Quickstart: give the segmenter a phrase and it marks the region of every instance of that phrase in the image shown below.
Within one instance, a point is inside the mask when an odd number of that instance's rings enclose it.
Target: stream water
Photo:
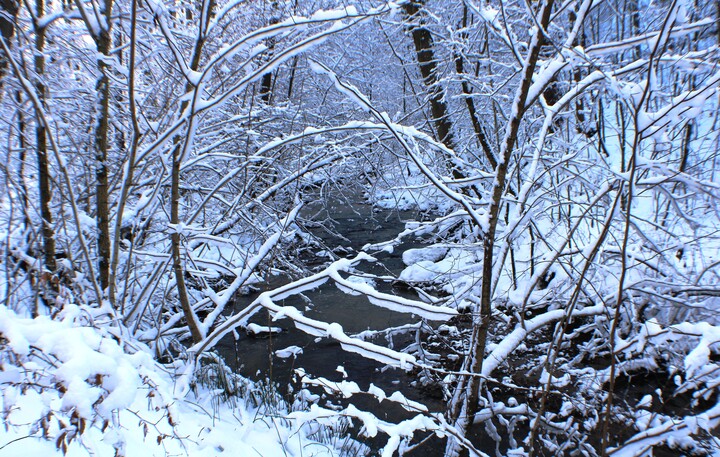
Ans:
[[[301,368],[314,377],[322,377],[332,381],[344,380],[343,371],[365,391],[371,383],[389,394],[399,391],[409,399],[422,402],[432,411],[443,411],[446,405],[437,393],[415,385],[417,375],[397,369],[386,369],[382,364],[342,350],[339,344],[327,338],[318,339],[300,331],[288,320],[273,322],[264,311],[253,317],[252,322],[263,326],[284,328],[281,333],[263,337],[240,333],[237,339],[228,336],[215,347],[225,359],[229,366],[244,376],[259,381],[269,380],[278,386],[281,394],[288,392],[288,386],[299,387],[293,380],[295,369]],[[334,235],[322,229],[313,229],[314,235],[320,237],[329,250],[335,249],[343,257],[352,258],[365,244],[382,242],[395,238],[405,227],[405,220],[418,220],[418,213],[379,210],[366,203],[358,202],[356,197],[348,199],[333,198],[324,204],[318,202],[305,209],[305,216],[315,214],[317,220],[327,218],[333,220]],[[379,330],[416,322],[418,318],[374,306],[365,297],[345,294],[330,281],[317,289],[305,293],[306,299],[294,295],[277,304],[296,307],[309,317],[327,322],[338,322],[349,335],[367,330]],[[407,249],[420,246],[420,242],[409,240],[390,253],[384,252],[373,254],[379,261],[375,263],[361,263],[358,269],[371,274],[397,276],[404,267],[401,254]],[[354,395],[350,401],[361,410],[369,411],[380,419],[396,423],[415,415],[388,401],[379,403],[370,395]],[[429,433],[426,437],[416,436],[416,440],[423,443],[405,456],[438,456],[443,454],[444,442]],[[369,447],[373,456],[386,444],[387,437],[380,433],[376,438],[366,438],[361,433],[358,423],[350,432],[353,437]],[[413,292],[403,288],[394,288],[391,282],[377,282],[378,290],[417,299]],[[643,387],[630,383],[620,397],[634,399],[635,404],[644,393]],[[492,455],[495,451],[495,443],[471,434],[471,438],[479,449]],[[277,350],[297,345],[303,352],[296,357],[280,358],[274,355]],[[241,309],[257,297],[257,293],[237,297],[236,309]],[[393,339],[394,349],[400,349],[413,341],[408,335]],[[270,289],[288,282],[288,278],[274,277],[263,287]],[[325,400],[337,405],[348,404],[341,399],[329,397]],[[322,262],[317,259],[308,261],[307,267],[319,266]],[[651,380],[645,387],[651,391],[659,385]],[[676,454],[659,451],[654,455],[669,456]],[[502,399],[503,393],[498,391],[495,399]]]
[[[284,331],[262,337],[240,334],[238,338],[227,337],[216,348],[231,367],[244,376],[257,380],[269,380],[277,384],[282,392],[293,383],[294,369],[301,368],[314,377],[323,377],[333,381],[342,381],[344,376],[340,368],[365,391],[371,383],[389,394],[399,390],[410,400],[420,400],[431,408],[438,411],[445,407],[440,398],[428,398],[427,392],[414,386],[415,376],[398,369],[386,369],[382,364],[342,350],[339,344],[330,339],[317,339],[298,330],[287,320],[272,322],[266,312],[260,312],[251,322],[268,327],[282,327]],[[326,216],[332,219],[334,234],[322,229],[313,230],[331,250],[340,247],[345,257],[352,257],[366,244],[390,240],[405,228],[405,220],[417,219],[417,213],[386,210],[380,210],[355,199],[332,198],[324,203],[316,202],[304,210],[306,215],[314,214],[317,219]],[[349,335],[367,330],[378,330],[416,322],[418,318],[371,305],[365,297],[345,294],[329,281],[317,289],[304,294],[309,301],[297,296],[288,297],[279,305],[296,307],[309,317],[327,322],[338,322]],[[419,245],[410,240],[392,253],[384,252],[373,254],[379,261],[375,263],[362,262],[359,267],[365,272],[381,275],[397,275],[404,267],[401,257],[403,250]],[[355,395],[351,400],[358,408],[370,411],[382,420],[399,421],[413,416],[387,400],[381,404],[368,395]],[[375,284],[379,290],[418,299],[414,292],[403,289],[393,289],[391,282]],[[275,351],[296,345],[304,351],[296,357],[280,358],[274,355]],[[379,436],[374,439],[357,437],[374,451],[384,446],[387,437]],[[238,297],[236,306],[239,310],[256,298],[257,293]],[[396,337],[392,342],[397,350],[411,342],[410,336]],[[271,288],[287,282],[286,278],[278,277],[270,280],[264,287]],[[414,455],[435,455],[439,449],[428,454],[426,449]]]
[[[260,312],[251,322],[268,327],[284,327],[281,333],[263,337],[248,335],[241,332],[236,339],[231,336],[224,339],[216,347],[229,365],[245,377],[259,381],[271,381],[283,395],[288,392],[287,400],[292,401],[291,386],[296,393],[299,386],[293,379],[296,369],[301,368],[313,377],[322,377],[334,382],[346,380],[355,381],[364,392],[372,383],[389,395],[399,390],[408,399],[424,403],[431,411],[442,412],[447,406],[437,393],[416,385],[417,374],[388,368],[377,362],[343,350],[334,340],[309,336],[296,329],[290,320],[272,321],[266,312]],[[346,198],[325,198],[307,206],[303,214],[305,218],[330,227],[334,233],[320,228],[309,229],[326,245],[325,249],[335,252],[341,257],[351,258],[367,244],[383,242],[394,238],[405,229],[405,221],[420,219],[418,213],[381,210],[359,200],[358,191]],[[364,296],[347,295],[329,281],[322,286],[301,296],[292,296],[277,304],[296,307],[309,317],[329,323],[339,323],[349,335],[369,330],[380,330],[418,322],[417,318],[411,315],[398,313],[372,305]],[[645,396],[663,392],[662,413],[686,415],[692,413],[689,398],[671,394],[675,388],[673,380],[658,373],[642,372],[618,378],[615,393],[618,404],[636,405]],[[379,261],[374,263],[363,262],[358,266],[359,270],[376,275],[397,277],[404,267],[401,254],[408,249],[421,246],[421,241],[407,240],[391,253],[383,252],[373,254]],[[389,400],[380,403],[370,395],[358,394],[349,400],[359,409],[370,412],[381,420],[396,423],[415,416]],[[439,456],[443,454],[444,442],[431,434],[414,438],[422,443],[404,456]],[[355,426],[349,430],[350,435],[368,447],[372,455],[377,455],[388,439],[380,432],[376,438],[364,437],[358,420],[354,420]],[[496,453],[496,443],[478,428],[468,436],[478,449],[491,455]],[[534,362],[544,349],[536,353],[527,351],[526,359],[516,357],[509,363],[517,367],[515,381],[521,385],[530,372],[521,366],[527,361]],[[376,281],[376,286],[380,291],[418,299],[408,288],[393,288],[392,281]],[[379,344],[388,344],[398,351],[411,343],[413,335],[404,335],[387,342],[382,340],[374,341]],[[291,346],[301,347],[303,352],[296,357],[278,358],[275,352]],[[495,385],[492,395],[496,401],[508,401],[514,392]],[[636,432],[630,427],[618,426],[612,437],[620,442]],[[329,396],[320,400],[320,406],[335,405],[346,406],[349,402],[335,396]],[[257,297],[258,293],[236,297],[236,310],[242,309]],[[279,276],[270,279],[262,286],[267,290],[286,284],[289,279]],[[322,267],[322,257],[307,256],[304,266],[311,269]],[[654,455],[665,457],[678,455],[675,450],[663,447],[654,450]],[[515,427],[520,436],[526,436],[528,423],[522,422]],[[588,436],[588,443],[600,443],[600,436],[596,430]],[[594,361],[600,370],[606,365],[601,358]],[[507,450],[508,443],[503,440],[501,450]]]

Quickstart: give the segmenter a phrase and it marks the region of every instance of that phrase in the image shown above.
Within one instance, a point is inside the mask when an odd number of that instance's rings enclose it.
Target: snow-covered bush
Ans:
[[[34,319],[19,316],[5,307],[0,307],[0,386],[2,393],[2,428],[0,432],[0,449],[13,455],[53,455],[61,453],[76,456],[156,456],[177,455],[200,456],[259,454],[265,456],[293,454],[311,456],[336,455],[333,447],[308,438],[304,430],[296,431],[282,416],[289,412],[280,405],[268,408],[256,393],[263,390],[253,383],[226,372],[223,364],[205,363],[192,392],[177,391],[175,370],[182,368],[180,363],[170,366],[158,365],[146,346],[125,336],[126,330],[114,325],[109,315],[67,304],[56,320],[43,315]]]

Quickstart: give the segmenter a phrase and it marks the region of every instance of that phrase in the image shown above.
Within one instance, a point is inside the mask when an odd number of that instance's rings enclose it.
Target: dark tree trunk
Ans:
[[[298,60],[297,56],[295,56],[292,63],[291,68],[291,72],[289,77],[288,86],[287,98],[290,100],[292,96],[292,94],[294,82],[297,66]]]
[[[36,153],[38,165],[38,183],[42,224],[43,253],[45,269],[54,274],[56,270],[54,226],[50,205],[52,197],[48,159],[47,136],[47,130],[41,115],[37,112],[36,127]],[[37,24],[33,24],[36,35],[34,65],[37,78],[35,85],[40,101],[44,104],[46,96],[46,88],[43,81],[45,70],[45,28]],[[38,18],[44,14],[45,7],[44,0],[36,0],[36,13]],[[50,281],[51,287],[54,282]]]
[[[96,83],[96,95],[98,99],[98,111],[96,119],[96,125],[94,143],[96,183],[96,211],[98,234],[98,261],[100,286],[105,291],[109,287],[110,254],[109,207],[108,165],[108,152],[110,88],[110,81],[108,73],[110,69],[103,58],[97,60],[98,69],[101,73]],[[112,6],[111,2],[106,2],[108,26],[96,39],[98,55],[104,57],[109,55],[112,43],[110,26],[110,10]]]
[[[100,9],[92,14],[103,14],[103,21],[98,21],[90,17],[86,5],[82,4],[80,0],[75,1],[95,44],[97,53],[96,67],[99,74],[96,81],[95,90],[96,101],[93,146],[95,177],[95,195],[97,234],[98,278],[102,296],[110,293],[109,286],[111,254],[109,220],[110,216],[109,203],[108,162],[109,158],[110,102],[110,76],[111,66],[108,64],[112,47],[112,16],[113,0],[104,0],[96,6]],[[102,300],[103,296],[97,299]]]
[[[19,6],[16,0],[0,0],[0,31],[9,48],[10,41],[14,35],[15,25],[15,21],[19,10]],[[7,59],[0,50],[0,98],[2,95],[2,90],[5,76],[7,72],[8,64]]]
[[[720,0],[716,0],[716,32],[718,45],[720,45]]]
[[[409,27],[413,40],[416,52],[419,69],[425,85],[429,93],[429,99],[432,119],[437,139],[450,149],[455,150],[454,139],[452,133],[452,124],[448,115],[448,109],[444,99],[444,92],[441,87],[437,75],[437,67],[434,52],[434,42],[430,31],[423,25],[424,19],[420,9],[423,0],[407,3],[403,7],[411,24]]]
[[[272,91],[272,86],[273,76],[271,72],[263,74],[261,81],[260,94],[261,100],[266,104],[270,104],[271,95]]]
[[[500,216],[500,208],[505,188],[508,171],[511,167],[510,159],[515,146],[522,119],[524,115],[528,94],[543,43],[543,32],[538,31],[531,42],[521,76],[520,85],[517,90],[511,117],[507,125],[492,191],[492,196],[489,209],[489,225],[483,239],[483,262],[480,313],[474,322],[469,354],[465,364],[464,369],[473,374],[481,374],[492,313],[492,295],[495,235]],[[451,405],[450,413],[457,429],[465,436],[473,423],[473,418],[477,412],[482,379],[478,376],[469,376],[459,384],[460,394],[455,396],[455,404]],[[549,23],[554,0],[545,0],[538,14],[538,24],[545,30]]]
[[[262,75],[259,93],[261,100],[267,105],[269,105],[271,101],[273,88],[273,72],[269,72]],[[267,40],[267,58],[270,59],[274,51],[276,43],[276,39],[272,37]],[[269,20],[269,25],[277,24],[280,19],[274,17]],[[293,72],[294,74],[294,67]]]

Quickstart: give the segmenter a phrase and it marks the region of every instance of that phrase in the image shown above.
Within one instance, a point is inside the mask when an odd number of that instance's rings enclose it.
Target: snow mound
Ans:
[[[192,456],[247,455],[277,456],[286,455],[323,456],[336,454],[332,447],[309,440],[306,434],[290,430],[288,422],[281,418],[264,416],[257,405],[238,397],[230,401],[218,401],[218,393],[199,385],[185,398],[176,397],[173,373],[153,360],[147,348],[136,342],[124,341],[117,327],[100,328],[88,326],[93,320],[90,311],[68,304],[65,310],[54,320],[45,316],[32,319],[19,316],[5,307],[0,307],[0,382],[3,386],[1,399],[4,427],[0,428],[0,447],[9,455],[50,457],[55,455],[88,456],[123,455],[142,456],[188,455]]]

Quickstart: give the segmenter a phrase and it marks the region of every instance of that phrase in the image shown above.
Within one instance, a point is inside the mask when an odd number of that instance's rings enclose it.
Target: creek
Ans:
[[[262,311],[250,321],[255,324],[267,327],[282,327],[282,332],[260,337],[239,332],[237,338],[227,337],[218,344],[216,349],[225,359],[229,366],[242,375],[251,379],[275,383],[283,395],[289,386],[298,387],[294,380],[295,369],[301,368],[314,377],[322,377],[332,381],[342,381],[346,372],[348,381],[354,381],[365,391],[372,383],[389,395],[398,390],[409,399],[420,401],[434,411],[442,411],[446,406],[438,394],[429,395],[426,389],[415,385],[418,376],[399,369],[388,368],[377,362],[343,350],[334,340],[310,336],[299,330],[288,320],[272,321],[267,312]],[[382,242],[395,238],[405,227],[405,221],[418,219],[418,212],[380,209],[364,202],[358,202],[357,196],[347,198],[337,197],[315,202],[303,210],[303,214],[332,225],[332,232],[321,228],[313,229],[313,234],[322,240],[329,250],[334,250],[340,257],[351,258],[366,244]],[[370,330],[379,330],[418,322],[419,318],[372,305],[365,297],[346,294],[337,288],[331,280],[320,287],[301,296],[292,296],[278,303],[283,306],[295,306],[309,317],[331,323],[339,323],[348,335]],[[382,252],[371,254],[379,260],[373,263],[363,262],[358,267],[364,272],[381,276],[397,276],[405,266],[402,260],[402,251],[421,245],[417,241],[409,240],[397,247],[392,253]],[[415,416],[390,401],[379,402],[369,395],[355,395],[349,400],[358,408],[372,412],[380,419],[395,422]],[[418,300],[418,296],[412,290],[396,287],[389,281],[376,281],[377,290]],[[381,336],[373,341],[399,350],[412,342],[414,333],[410,335],[394,336],[389,342]],[[387,437],[381,434],[373,439],[359,436],[357,427],[350,432],[375,453],[386,444]],[[275,355],[276,351],[293,346],[301,347],[303,352],[295,357],[281,358]],[[266,290],[288,283],[288,278],[276,276],[261,286]],[[236,311],[240,309],[257,297],[258,292],[237,297]],[[428,450],[424,445],[413,455],[439,455],[441,449]],[[319,266],[321,262],[316,259],[305,267]],[[337,405],[344,403],[336,398],[327,398]],[[435,443],[434,447],[440,446],[439,439],[430,439]]]
[[[365,392],[372,383],[389,395],[399,390],[406,398],[422,403],[435,412],[443,412],[446,407],[438,389],[433,390],[418,385],[418,374],[385,367],[377,362],[343,350],[335,340],[310,336],[300,331],[288,320],[272,321],[267,312],[259,312],[251,322],[264,327],[283,327],[283,332],[263,337],[238,332],[237,338],[227,337],[215,347],[228,365],[242,375],[253,380],[273,383],[289,403],[300,387],[294,378],[296,369],[302,369],[312,377],[322,377],[332,382],[353,381]],[[318,226],[309,230],[323,242],[325,251],[334,251],[339,257],[352,258],[367,244],[379,243],[393,239],[405,229],[405,222],[420,220],[423,216],[417,212],[379,209],[360,200],[356,191],[353,196],[345,197],[337,196],[317,200],[303,209],[303,216]],[[419,322],[418,318],[372,305],[364,296],[346,294],[329,281],[323,285],[300,296],[292,296],[276,304],[296,307],[309,317],[329,323],[339,323],[349,336],[368,330],[380,330]],[[664,392],[668,393],[661,407],[665,413],[686,415],[691,413],[690,398],[672,395],[672,379],[651,372],[619,377],[615,392],[618,402],[635,405],[646,396]],[[320,399],[320,406],[347,406],[350,402],[361,410],[370,412],[381,420],[396,423],[414,416],[395,403],[384,401],[380,403],[370,395],[358,394],[345,401],[338,394]],[[371,253],[379,260],[373,263],[361,262],[357,269],[373,275],[397,277],[403,269],[402,252],[422,246],[421,240],[408,239],[390,252]],[[539,333],[528,337],[528,345],[538,344],[538,350],[514,357],[509,361],[509,372],[515,383],[532,388],[537,379],[527,383],[531,369],[545,350],[542,346],[543,336]],[[432,434],[415,437],[414,443],[422,441],[408,456],[439,456],[443,454],[445,442]],[[388,440],[381,432],[374,438],[364,437],[358,420],[353,420],[354,426],[348,431],[353,438],[367,446],[372,455],[377,455]],[[495,453],[495,442],[477,427],[468,436],[478,449],[491,455]],[[378,290],[418,300],[417,294],[405,287],[394,287],[393,281],[376,280],[375,285]],[[414,332],[393,337],[388,342],[381,336],[372,341],[399,350],[413,342]],[[495,401],[507,401],[517,393],[500,385],[492,387]],[[319,268],[330,259],[309,255],[299,259],[310,270]],[[288,283],[286,276],[270,277],[261,288],[269,290]],[[236,311],[243,308],[258,297],[257,293],[236,296]],[[293,346],[303,349],[296,357],[280,358],[275,355],[276,351]],[[617,427],[615,438],[620,442],[635,432],[629,427]],[[663,457],[677,455],[674,450],[662,447],[654,450],[654,454]],[[521,422],[515,427],[520,436],[527,436],[528,422]],[[590,442],[600,443],[600,435],[595,431],[588,436]],[[605,367],[608,363],[600,359],[598,369]],[[502,450],[508,450],[503,439]],[[323,230],[322,225],[333,230]]]
[[[260,312],[251,322],[264,327],[283,327],[283,332],[258,337],[240,331],[237,338],[226,337],[216,347],[228,365],[241,375],[257,381],[272,382],[289,402],[299,387],[295,379],[295,370],[301,368],[314,378],[323,377],[333,382],[354,381],[366,392],[371,383],[389,395],[398,390],[408,399],[424,403],[431,411],[442,412],[446,407],[438,389],[432,390],[417,384],[417,373],[409,373],[399,369],[386,368],[383,364],[343,350],[335,340],[310,336],[297,329],[289,320],[272,321],[267,312]],[[418,220],[423,216],[415,212],[379,209],[365,202],[359,202],[356,196],[347,198],[331,198],[311,204],[304,211],[304,216],[332,225],[332,232],[319,228],[311,229],[312,233],[322,240],[327,250],[334,250],[340,257],[351,258],[367,244],[391,240],[405,229],[405,221]],[[372,305],[365,297],[346,294],[329,281],[324,285],[301,296],[292,296],[277,304],[296,307],[309,317],[331,323],[339,323],[349,336],[368,330],[379,330],[419,322],[417,317],[392,311]],[[320,403],[346,406],[350,401],[359,409],[373,413],[378,419],[396,423],[415,416],[389,400],[381,403],[369,395],[359,394],[346,401],[337,395],[324,398]],[[371,254],[379,260],[374,263],[363,262],[357,266],[361,271],[379,276],[397,277],[404,267],[402,252],[422,246],[421,240],[407,240],[392,251]],[[618,397],[636,403],[642,396],[661,388],[663,381],[652,377],[644,384],[618,382]],[[439,456],[443,454],[445,442],[432,434],[415,437],[414,442],[424,442],[405,456]],[[377,455],[388,439],[380,432],[376,438],[364,437],[358,420],[354,420],[354,428],[348,430],[351,436],[368,447],[372,455]],[[391,281],[376,281],[375,285],[378,290],[418,300],[417,294],[404,287],[395,287]],[[414,334],[404,334],[387,341],[381,336],[372,341],[399,350],[412,343]],[[469,437],[479,449],[491,455],[495,453],[495,442],[484,438],[481,430],[474,430]],[[279,358],[275,352],[291,346],[302,348],[302,352],[295,357]],[[236,310],[242,309],[258,296],[258,292],[236,297]],[[289,282],[286,277],[275,276],[262,285],[266,291]],[[305,268],[321,267],[323,260],[309,255],[305,260]],[[506,401],[514,393],[496,388],[495,399]],[[511,363],[518,367],[527,361],[521,358]],[[655,455],[676,455],[659,449]],[[525,422],[516,427],[527,433]],[[517,368],[521,373],[528,370]]]

